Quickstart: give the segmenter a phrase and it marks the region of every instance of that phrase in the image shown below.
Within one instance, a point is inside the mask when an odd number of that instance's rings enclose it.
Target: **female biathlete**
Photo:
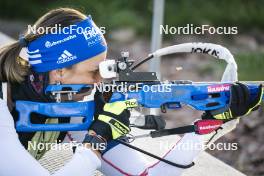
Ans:
[[[180,175],[184,169],[159,161],[151,165],[145,160],[144,155],[122,144],[117,143],[113,140],[125,135],[129,132],[129,114],[127,103],[122,101],[111,103],[104,103],[100,93],[95,93],[96,107],[94,121],[87,131],[79,132],[35,132],[29,133],[17,132],[14,125],[18,117],[15,105],[16,100],[22,100],[42,102],[55,102],[54,97],[45,94],[44,91],[48,84],[93,84],[101,81],[98,68],[100,62],[106,59],[107,45],[103,35],[91,18],[74,9],[66,8],[60,8],[50,11],[36,21],[35,25],[36,29],[45,28],[45,34],[31,33],[26,33],[16,42],[1,49],[0,54],[0,64],[1,68],[0,77],[1,82],[7,82],[7,102],[1,99],[0,106],[0,175],[7,176],[27,175],[31,176],[50,176],[49,172],[39,164],[38,160],[43,156],[45,150],[33,150],[28,147],[29,142],[44,143],[49,143],[61,141],[81,140],[85,145],[77,148],[72,159],[63,167],[53,175],[58,176],[84,176],[93,175],[95,170],[100,170],[106,175],[112,176],[123,175],[142,175],[161,176]],[[205,135],[200,135],[193,133],[185,134],[178,142],[175,138],[175,146],[163,158],[179,165],[189,165],[203,149],[199,148],[181,149],[178,145],[188,146],[188,144],[195,146],[214,141],[234,128],[238,121],[238,117],[248,114],[259,105],[262,94],[262,87],[260,86],[258,97],[249,102],[248,88],[242,84],[233,84],[232,89],[231,104],[229,110],[223,114],[213,114],[209,112],[205,113],[201,118],[212,119],[219,118],[228,120],[218,131]],[[85,32],[74,30],[63,33],[51,34],[50,27],[57,26],[63,27],[82,28]],[[32,123],[57,123],[56,121],[50,119],[42,115],[31,113]],[[93,149],[92,144],[108,143],[107,149],[103,151]],[[81,101],[86,94],[78,94],[72,99]],[[63,119],[58,119],[58,123],[64,123],[69,121]],[[115,126],[110,121],[118,124],[122,130]]]

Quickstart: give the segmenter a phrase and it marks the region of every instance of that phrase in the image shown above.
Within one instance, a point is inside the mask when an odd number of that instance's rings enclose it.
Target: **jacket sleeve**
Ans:
[[[23,175],[31,175],[46,176],[50,176],[49,171],[42,167],[37,160],[34,159],[25,149],[19,141],[18,136],[14,127],[14,122],[5,102],[0,98],[0,157],[1,155],[0,164],[0,175],[12,176]],[[52,176],[73,176],[71,175],[85,176],[94,175],[94,171],[100,167],[101,163],[99,159],[90,149],[86,148],[78,148],[71,161],[54,174]]]

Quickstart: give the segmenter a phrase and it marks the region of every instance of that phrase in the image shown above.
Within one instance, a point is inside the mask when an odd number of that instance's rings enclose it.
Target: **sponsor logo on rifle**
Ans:
[[[224,84],[220,85],[208,86],[208,93],[214,93],[228,91],[230,90],[230,85],[228,84]]]

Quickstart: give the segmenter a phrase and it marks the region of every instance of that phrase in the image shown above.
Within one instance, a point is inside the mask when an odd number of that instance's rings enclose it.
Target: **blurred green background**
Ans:
[[[33,21],[48,10],[57,7],[73,7],[81,10],[86,13],[93,15],[99,24],[103,24],[108,28],[114,28],[122,26],[130,26],[137,29],[138,33],[146,34],[149,33],[151,27],[152,5],[152,0],[111,0],[113,1],[105,0],[77,0],[73,1],[67,0],[22,0],[24,1],[16,0],[1,0],[0,5],[1,9],[0,14],[1,17],[11,19],[25,19]],[[209,23],[209,24],[221,26],[221,25],[228,26],[238,26],[240,31],[248,31],[248,28],[253,29],[264,29],[264,12],[263,8],[264,2],[263,0],[223,0],[219,1],[215,0],[166,0],[165,23],[169,25],[184,25],[188,23],[197,24]]]
[[[1,9],[0,14],[1,18],[14,19],[20,19],[32,21],[36,20],[41,14],[45,13],[49,9],[60,7],[71,7],[76,8],[88,14],[92,14],[97,22],[97,23],[102,24],[108,28],[126,27],[129,26],[135,28],[138,33],[143,34],[149,34],[151,27],[152,5],[152,0],[90,0],[40,0],[1,0],[0,5]],[[209,24],[217,26],[238,26],[241,32],[248,32],[248,29],[255,30],[264,30],[264,0],[203,0],[166,0],[165,15],[165,24],[172,25],[184,25],[188,23],[197,24]]]
[[[40,16],[50,9],[61,7],[72,7],[80,10],[86,14],[92,14],[93,18],[99,26],[105,26],[108,31],[110,31],[121,28],[130,28],[134,30],[137,37],[142,37],[150,40],[151,33],[152,9],[153,4],[152,0],[94,0],[36,0],[0,0],[0,18],[8,20],[21,20],[32,23]],[[264,0],[220,0],[166,0],[165,9],[164,24],[168,24],[170,26],[184,26],[189,23],[195,25],[208,24],[212,26],[237,26],[239,30],[239,34],[249,35],[255,39],[258,44],[264,44],[264,38],[263,34],[264,28]],[[253,51],[240,52],[236,56],[240,69],[239,79],[243,80],[259,80],[263,79],[264,71],[263,67],[264,63],[262,47],[259,48]],[[233,36],[228,35],[220,36],[227,41],[223,43],[232,43]],[[176,36],[167,35],[163,38],[168,41]]]

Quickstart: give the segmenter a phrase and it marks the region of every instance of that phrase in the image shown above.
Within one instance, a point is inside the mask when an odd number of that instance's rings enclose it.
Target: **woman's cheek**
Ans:
[[[97,81],[90,75],[84,75],[86,76],[81,76],[75,79],[78,80],[79,83],[88,84],[93,84]]]
[[[73,76],[67,80],[64,81],[64,84],[92,84],[96,81],[89,75],[75,75]]]

